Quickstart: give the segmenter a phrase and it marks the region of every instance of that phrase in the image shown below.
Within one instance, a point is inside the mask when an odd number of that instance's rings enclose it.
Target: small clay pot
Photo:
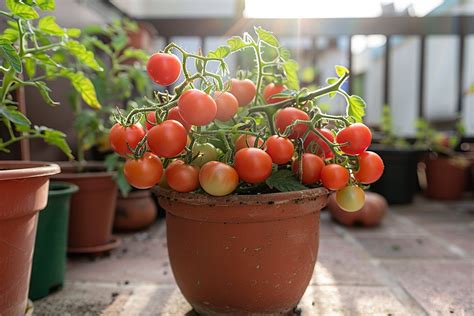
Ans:
[[[329,198],[328,206],[331,216],[336,222],[346,226],[356,226],[354,225],[369,227],[379,225],[387,211],[388,205],[386,199],[382,195],[371,192],[366,192],[366,196],[365,203],[361,210],[354,212],[347,212],[340,208],[336,201],[334,192]]]
[[[234,195],[223,197],[212,197],[204,194],[180,193],[158,187],[157,192],[160,204],[166,210],[167,236],[168,251],[173,274],[183,295],[198,313],[204,315],[257,315],[288,312],[294,308],[301,298],[311,279],[317,258],[319,239],[319,219],[320,209],[327,203],[328,190],[321,188],[291,192],[254,195]]]
[[[49,176],[60,172],[59,165],[37,162],[1,161],[0,166],[0,286],[0,315],[24,315],[27,307],[27,298],[33,251],[36,232],[37,215],[40,210],[44,209],[47,203],[48,193]]]
[[[441,200],[456,200],[461,198],[467,186],[469,173],[469,164],[468,160],[459,157],[457,158],[453,158],[431,155],[429,155],[424,159],[426,176],[426,190],[425,192],[428,197]]]
[[[142,190],[138,191],[131,191],[127,197],[118,196],[114,224],[114,229],[124,231],[139,230],[147,227],[155,221],[157,213],[157,208],[149,190]]]

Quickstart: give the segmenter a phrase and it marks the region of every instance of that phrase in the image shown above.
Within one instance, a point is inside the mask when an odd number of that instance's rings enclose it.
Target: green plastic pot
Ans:
[[[56,290],[61,288],[64,282],[66,265],[66,253],[68,230],[68,224],[70,201],[72,194],[78,191],[78,187],[72,184],[61,182],[51,182],[48,195],[48,203],[46,207],[39,215],[30,283],[29,296],[30,300],[36,300],[44,297]]]

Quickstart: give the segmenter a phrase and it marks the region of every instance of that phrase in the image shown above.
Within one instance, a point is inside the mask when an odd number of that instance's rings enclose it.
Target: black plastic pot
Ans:
[[[385,168],[382,177],[375,183],[371,185],[370,190],[378,193],[384,196],[387,200],[389,204],[407,204],[412,202],[414,197],[418,190],[417,165],[422,151],[411,149],[403,149],[379,145],[374,145],[369,149],[380,155],[384,162]]]

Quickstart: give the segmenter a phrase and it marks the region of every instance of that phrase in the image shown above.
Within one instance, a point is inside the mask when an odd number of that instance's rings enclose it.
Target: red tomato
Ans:
[[[288,97],[284,97],[272,98],[273,95],[278,94],[288,89],[287,88],[287,87],[283,85],[271,83],[264,88],[263,93],[263,97],[268,104],[271,104],[286,100],[288,99]]]
[[[346,187],[336,192],[336,201],[340,208],[348,212],[354,212],[360,210],[364,206],[365,202],[365,195],[364,191],[360,188],[356,186],[346,186]]]
[[[239,106],[238,101],[235,96],[228,92],[224,92],[216,91],[214,95],[214,99],[216,103],[217,107],[216,119],[223,122],[230,121],[228,120],[232,119],[237,112],[238,106]]]
[[[132,154],[128,147],[135,149],[146,133],[144,129],[141,124],[137,123],[128,127],[124,127],[116,122],[110,130],[109,135],[109,141],[112,148],[116,153],[123,156],[127,154]]]
[[[338,190],[344,188],[347,184],[349,180],[350,175],[348,170],[342,166],[337,164],[330,164],[323,167],[321,173],[321,181],[324,186],[328,189],[333,190]]]
[[[156,117],[155,112],[148,112],[146,115],[145,125],[147,130],[149,130],[153,127],[157,125],[156,122]]]
[[[224,163],[215,161],[210,161],[203,165],[199,173],[199,181],[202,188],[209,194],[215,196],[223,196],[231,193],[235,190],[239,183],[239,178],[238,174],[236,170],[230,166]]]
[[[181,72],[181,63],[178,57],[172,54],[162,53],[156,53],[149,57],[147,64],[147,71],[151,79],[156,83],[163,86],[169,86],[177,81]]]
[[[372,139],[372,135],[370,129],[365,125],[361,123],[356,123],[342,129],[336,136],[336,141],[340,144],[347,143],[349,144],[340,147],[343,152],[350,155],[357,155],[363,152],[368,148],[370,144]]]
[[[375,153],[370,151],[362,152],[358,157],[359,165],[359,169],[354,175],[357,181],[364,184],[370,184],[376,181],[383,175],[384,165],[383,161],[379,155]]]
[[[231,79],[230,91],[229,92],[236,97],[240,106],[245,106],[249,104],[253,100],[256,95],[256,86],[251,80],[247,79],[242,80],[236,79]]]
[[[148,146],[152,152],[156,154],[161,157],[170,158],[174,157],[181,153],[185,147],[187,142],[187,134],[185,129],[182,124],[177,121],[173,120],[166,120],[160,124],[151,128],[148,132],[147,136],[148,136],[147,140]]]
[[[302,154],[302,184],[312,184],[317,183],[320,179],[322,170],[324,166],[324,161],[318,156],[313,154],[307,153]],[[293,172],[298,175],[299,171],[299,160],[294,160],[292,167]]]
[[[127,159],[124,166],[124,174],[126,178],[128,183],[134,187],[140,189],[146,189],[150,188],[159,183],[163,173],[163,168],[161,160],[155,155],[148,152],[143,155],[143,157],[137,160],[135,159]]]
[[[320,156],[325,156],[325,158],[329,158],[334,157],[331,148],[327,145],[325,141],[319,137],[316,133],[310,132],[304,141],[304,147],[306,151],[316,154]],[[334,137],[331,131],[325,128],[316,129],[327,138],[326,139],[333,143],[334,141]]]
[[[179,122],[185,127],[186,131],[188,131],[191,129],[192,125],[186,122],[181,115],[179,111],[178,107],[173,107],[173,108],[169,110],[167,117],[168,120],[175,120]]]
[[[234,166],[240,178],[244,181],[248,183],[255,184],[260,183],[264,181],[271,175],[272,171],[272,160],[270,156],[264,151],[260,149],[256,148],[243,148],[236,153],[235,158],[235,164]]]
[[[283,134],[287,127],[292,124],[296,120],[309,120],[308,114],[301,110],[293,107],[289,107],[279,110],[275,116],[275,124],[278,129]],[[288,136],[291,140],[303,136],[307,129],[307,126],[304,124],[298,124],[293,127],[291,134]]]
[[[191,89],[186,91],[180,96],[178,100],[178,104],[179,112],[185,121],[192,125],[200,126],[207,125],[215,119],[217,112],[217,107],[216,103],[211,96],[200,90],[195,89]]]
[[[168,185],[175,191],[184,193],[189,192],[196,190],[199,186],[199,169],[198,167],[186,164],[181,160],[176,160],[169,165],[166,170],[165,173]]]
[[[252,135],[242,134],[236,139],[235,144],[235,150],[236,152],[243,148],[256,147],[261,148],[264,144],[264,143],[263,139],[259,138],[257,144],[257,146],[255,146],[256,136]]]
[[[278,164],[284,164],[291,160],[294,153],[294,146],[292,142],[287,138],[281,137],[274,135],[269,137],[266,141],[266,152],[271,156],[273,163]]]

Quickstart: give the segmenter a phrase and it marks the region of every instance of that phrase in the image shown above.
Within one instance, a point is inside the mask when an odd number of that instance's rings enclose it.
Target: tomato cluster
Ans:
[[[185,89],[181,89],[160,108],[150,111],[136,110],[137,114],[144,113],[143,117],[137,115],[115,124],[110,131],[109,139],[112,147],[118,154],[127,157],[124,173],[129,183],[140,190],[158,185],[168,187],[178,192],[190,192],[201,189],[211,195],[222,196],[233,193],[241,184],[252,185],[262,184],[277,171],[285,168],[293,171],[295,178],[308,187],[321,185],[337,192],[336,199],[341,207],[348,211],[356,211],[364,205],[364,191],[358,186],[374,183],[383,173],[383,162],[377,154],[367,150],[371,142],[372,135],[368,127],[361,123],[353,123],[347,119],[340,120],[336,128],[327,120],[317,119],[322,114],[302,105],[296,106],[295,99],[284,84],[271,82],[260,89],[251,79],[232,79],[221,89],[199,89],[184,82]],[[151,79],[158,84],[167,86],[175,83],[182,72],[182,64],[177,57],[169,53],[158,53],[151,56],[146,67]],[[259,119],[265,118],[269,128],[257,129],[256,119],[244,119],[238,114],[252,108],[257,102],[276,107],[273,113],[267,112]],[[220,141],[221,146],[216,146],[210,139]]]

